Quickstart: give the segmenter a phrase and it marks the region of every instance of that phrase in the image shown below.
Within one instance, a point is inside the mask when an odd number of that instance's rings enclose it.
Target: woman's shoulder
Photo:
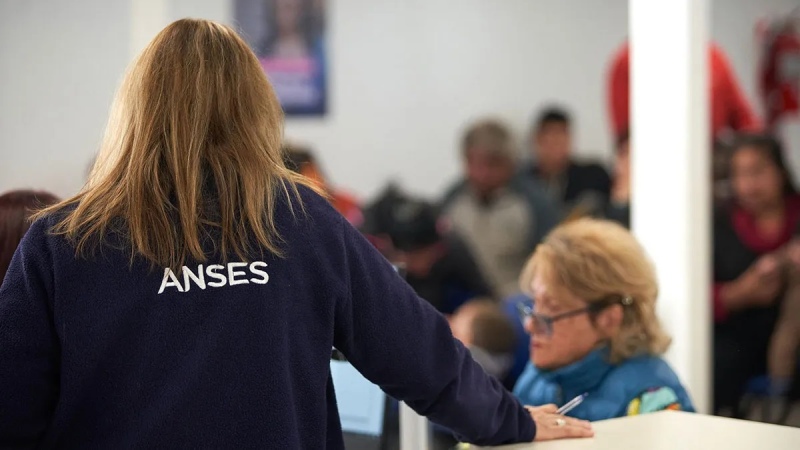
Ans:
[[[677,375],[666,360],[659,356],[647,355],[642,355],[625,360],[617,365],[610,376],[625,381],[632,379],[640,379],[644,382],[654,381],[664,383],[674,383],[679,381]]]
[[[295,184],[296,194],[289,188],[286,195],[281,197],[281,205],[291,212],[290,216],[297,217],[303,217],[308,222],[317,225],[329,226],[337,224],[342,221],[342,217],[332,204],[330,200],[310,187],[300,184]]]
[[[632,358],[616,366],[609,376],[607,388],[617,392],[621,399],[626,403],[629,415],[667,409],[693,410],[689,397],[679,378],[667,361],[660,357],[647,355]]]

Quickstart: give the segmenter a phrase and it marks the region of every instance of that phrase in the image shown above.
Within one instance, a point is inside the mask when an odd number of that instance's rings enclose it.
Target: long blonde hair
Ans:
[[[623,306],[623,321],[618,334],[610,339],[610,360],[615,363],[640,354],[662,355],[668,348],[672,340],[663,329],[656,315],[655,304],[658,294],[658,287],[654,268],[642,247],[628,230],[611,221],[587,218],[581,218],[561,225],[554,229],[538,247],[524,269],[520,280],[522,290],[532,296],[532,282],[537,275],[542,276],[554,291],[565,290],[589,303],[606,302],[610,299],[630,299],[630,304]]]
[[[259,248],[281,256],[281,240],[274,218],[280,194],[284,195],[293,212],[292,202],[302,210],[296,183],[308,183],[285,167],[282,150],[283,115],[280,104],[257,59],[244,41],[229,27],[206,20],[183,19],[170,24],[155,37],[130,68],[116,96],[99,154],[86,185],[79,194],[41,212],[39,216],[63,210],[52,232],[65,235],[75,246],[79,255],[97,248],[111,232],[121,234],[131,249],[131,262],[138,256],[163,267],[179,267],[189,259],[206,261],[206,252],[218,252],[224,258],[233,253],[246,261],[249,253]],[[214,236],[214,249],[203,248],[208,236]]]

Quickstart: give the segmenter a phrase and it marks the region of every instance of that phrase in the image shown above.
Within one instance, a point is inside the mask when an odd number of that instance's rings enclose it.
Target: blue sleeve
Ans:
[[[349,281],[348,290],[336,304],[334,344],[363,375],[393,397],[405,402],[418,413],[454,431],[461,440],[481,445],[497,445],[533,440],[536,426],[522,405],[472,359],[467,349],[453,338],[447,321],[428,303],[419,298],[394,270],[392,266],[354,229],[342,221],[346,258],[341,269]]]
[[[624,413],[619,416],[629,415],[638,415],[667,410],[694,412],[694,409],[683,388],[676,390],[668,386],[650,388],[640,393],[634,398],[627,403]]]
[[[31,229],[20,244],[12,260],[0,290],[0,448],[35,448],[43,435],[50,420],[56,404],[58,388],[58,342],[53,323],[51,302],[52,282],[52,263],[46,244],[45,225],[39,220]]]

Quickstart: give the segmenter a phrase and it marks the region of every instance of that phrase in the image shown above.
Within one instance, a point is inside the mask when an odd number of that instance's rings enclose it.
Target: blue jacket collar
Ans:
[[[555,383],[561,386],[563,392],[578,395],[581,393],[591,391],[602,383],[608,373],[613,369],[614,365],[608,362],[609,351],[607,347],[603,347],[593,351],[582,359],[569,365],[553,370],[539,370],[540,376],[551,383]]]

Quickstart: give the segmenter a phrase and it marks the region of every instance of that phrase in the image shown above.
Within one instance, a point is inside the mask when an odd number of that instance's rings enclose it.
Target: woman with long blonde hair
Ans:
[[[116,99],[101,152],[87,184],[79,194],[41,212],[15,254],[0,293],[0,448],[213,448],[342,449],[343,443],[329,367],[332,346],[342,352],[364,375],[394,397],[473,442],[491,444],[592,434],[588,424],[556,415],[551,405],[526,411],[498,382],[487,376],[451,334],[447,322],[409,288],[390,265],[302,179],[284,166],[281,150],[282,113],[277,100],[254,54],[231,28],[204,20],[180,20],[166,27],[142,53],[126,77]]]

